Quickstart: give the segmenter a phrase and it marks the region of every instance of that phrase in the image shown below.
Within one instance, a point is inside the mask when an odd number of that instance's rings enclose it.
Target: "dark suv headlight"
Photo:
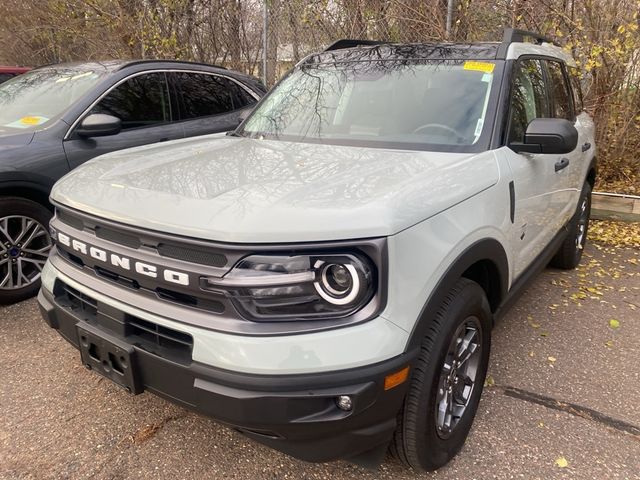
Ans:
[[[244,316],[253,320],[284,320],[341,318],[353,314],[367,304],[375,294],[377,273],[374,264],[364,255],[348,253],[338,254],[302,255],[253,255],[243,259],[228,273],[222,278],[208,277],[202,279],[202,288],[225,293]]]

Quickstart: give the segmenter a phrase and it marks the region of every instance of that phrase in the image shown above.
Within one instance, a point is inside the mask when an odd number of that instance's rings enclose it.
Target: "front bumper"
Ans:
[[[116,338],[134,351],[137,376],[141,389],[150,391],[171,401],[209,416],[237,429],[248,436],[266,445],[300,459],[317,462],[352,458],[387,445],[396,427],[396,417],[405,396],[408,381],[389,390],[384,390],[384,378],[410,364],[417,352],[406,353],[388,360],[367,366],[337,371],[307,374],[263,375],[235,372],[217,368],[192,360],[184,361],[161,355],[131,341],[112,329],[112,325],[100,318],[117,318],[118,311],[99,302],[97,317],[89,318],[81,312],[68,308],[53,292],[43,288],[37,298],[45,321],[75,347],[79,348],[77,325],[87,325],[111,338]],[[339,409],[334,401],[338,395],[350,395],[353,402],[353,408],[349,413]],[[100,307],[109,315],[100,314]]]

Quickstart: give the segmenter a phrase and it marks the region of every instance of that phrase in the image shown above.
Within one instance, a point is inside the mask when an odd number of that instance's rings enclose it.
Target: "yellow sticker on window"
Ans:
[[[19,122],[26,125],[38,125],[47,120],[43,117],[37,116],[25,116],[20,119]]]
[[[486,62],[472,61],[465,61],[463,68],[467,70],[479,71],[487,73],[492,73],[495,67],[495,64]]]

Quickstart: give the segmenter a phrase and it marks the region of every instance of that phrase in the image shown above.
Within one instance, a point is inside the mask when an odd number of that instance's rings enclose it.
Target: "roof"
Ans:
[[[200,66],[212,68],[224,69],[224,67],[203,63],[185,61],[158,59],[132,59],[128,60],[109,60],[101,61],[73,62],[44,65],[36,68],[46,68],[50,67],[75,69],[82,70],[103,70],[109,72],[115,72],[131,66],[139,65],[170,64],[189,66]]]
[[[333,49],[309,56],[303,62],[308,63],[327,63],[361,61],[382,61],[391,60],[395,61],[414,60],[441,60],[445,59],[458,60],[469,59],[490,60],[495,59],[498,51],[499,43],[495,42],[486,42],[482,43],[386,43],[380,43]]]
[[[562,59],[570,65],[575,66],[575,61],[568,53],[548,38],[537,33],[505,27],[502,42],[458,43],[395,43],[371,40],[347,39],[341,39],[328,46],[323,52],[310,55],[299,63],[328,63],[362,61],[383,61],[390,60],[394,61],[417,60],[463,60],[467,59],[482,60],[497,60],[516,59],[525,54],[543,55]]]

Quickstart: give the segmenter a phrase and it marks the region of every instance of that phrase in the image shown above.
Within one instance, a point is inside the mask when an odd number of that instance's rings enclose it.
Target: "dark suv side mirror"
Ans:
[[[115,135],[121,131],[121,120],[117,117],[105,114],[96,114],[87,115],[76,130],[77,134],[83,137],[95,137]]]
[[[526,130],[525,135],[524,143],[511,143],[508,147],[517,152],[538,153],[549,154],[565,154],[571,152],[576,148],[578,141],[578,133],[573,123],[565,119],[553,118],[536,118],[530,122]]]

